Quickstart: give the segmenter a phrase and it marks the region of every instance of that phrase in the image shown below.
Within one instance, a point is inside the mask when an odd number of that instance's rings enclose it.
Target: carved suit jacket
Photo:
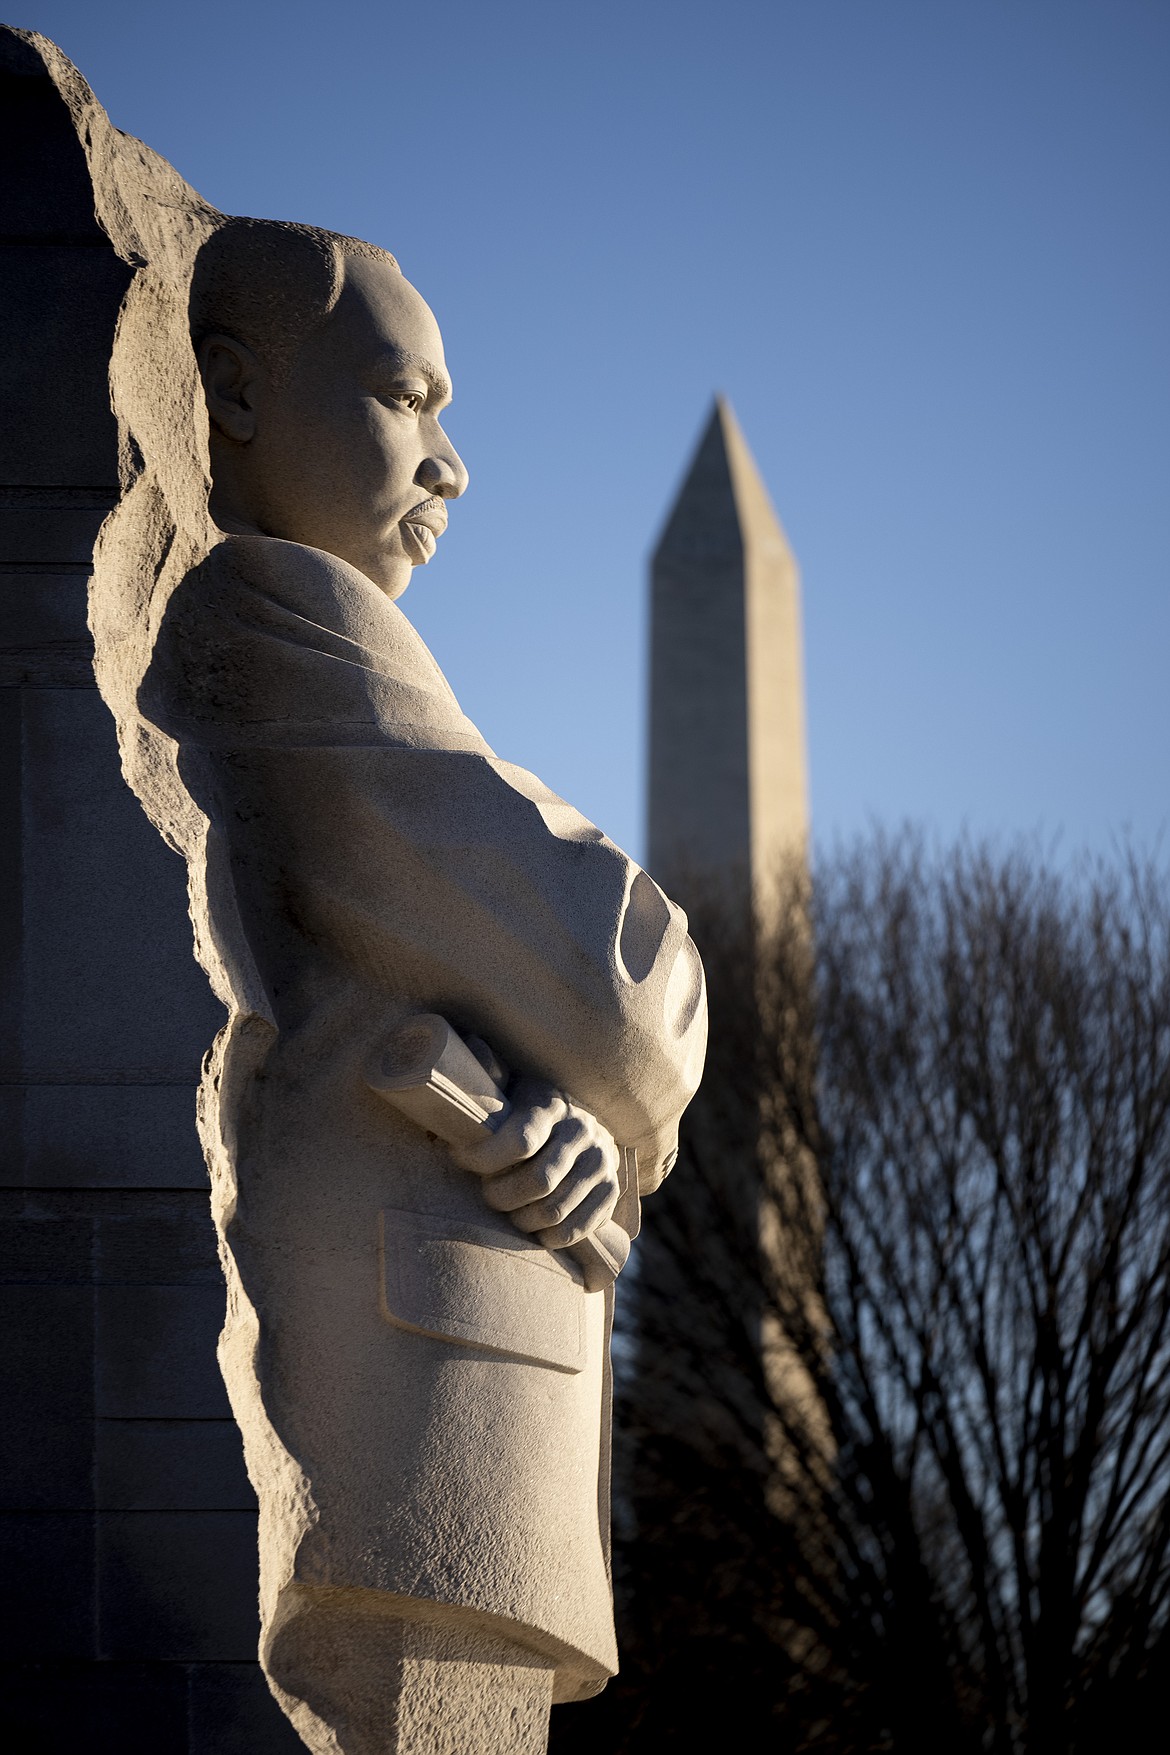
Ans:
[[[467,1612],[554,1655],[559,1700],[593,1692],[616,1667],[608,1573],[608,1294],[586,1294],[573,1262],[542,1248],[486,1207],[477,1181],[451,1165],[444,1147],[385,1106],[362,1077],[378,1038],[415,1010],[437,1011],[489,1041],[513,1068],[546,1077],[595,1114],[636,1157],[642,1192],[652,1191],[673,1160],[679,1116],[697,1085],[706,1037],[702,971],[682,914],[612,842],[531,775],[497,758],[462,712],[427,648],[394,603],[349,565],[321,552],[261,537],[227,537],[173,592],[139,698],[140,713],[175,742],[181,782],[207,820],[204,937],[231,978],[233,1013],[208,1067],[201,1111],[230,1292],[221,1359],[261,1504],[261,1589],[265,1639],[276,1639],[291,1593],[324,1588],[371,1590],[443,1613]]]

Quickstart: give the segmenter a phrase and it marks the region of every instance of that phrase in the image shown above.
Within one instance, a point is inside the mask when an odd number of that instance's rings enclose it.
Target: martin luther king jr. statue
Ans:
[[[150,151],[113,130],[83,81],[44,43],[90,158],[100,221],[133,270],[110,365],[125,490],[99,541],[90,601],[99,684],[117,720],[124,772],[159,829],[188,859],[196,950],[229,1017],[207,1060],[199,1112],[229,1293],[220,1359],[260,1506],[261,1659],[274,1693],[308,1747],[322,1755],[543,1750],[550,1704],[596,1694],[617,1667],[608,1565],[609,1334],[613,1288],[639,1209],[672,1164],[678,1121],[700,1074],[706,1026],[702,971],[681,913],[617,846],[527,772],[496,756],[467,718],[396,600],[433,553],[468,477],[440,422],[450,391],[436,320],[386,251],[309,227],[223,217]]]

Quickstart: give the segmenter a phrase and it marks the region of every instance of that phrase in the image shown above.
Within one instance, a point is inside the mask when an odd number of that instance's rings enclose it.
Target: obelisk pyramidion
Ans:
[[[796,563],[738,424],[726,400],[718,398],[652,558],[649,790],[649,869],[656,879],[685,901],[718,888],[733,906],[753,900],[764,915],[784,864],[806,853],[808,817],[799,578]]]

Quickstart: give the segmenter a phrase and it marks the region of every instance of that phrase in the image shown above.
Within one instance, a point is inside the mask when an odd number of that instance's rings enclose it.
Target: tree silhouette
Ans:
[[[875,841],[819,868],[812,893],[794,877],[776,926],[754,933],[707,900],[691,910],[711,984],[712,1048],[705,1085],[688,1117],[678,1167],[647,1213],[620,1334],[616,1556],[624,1675],[597,1701],[554,1716],[553,1748],[682,1749],[735,1728],[754,1748],[1082,1754],[1121,1737],[1142,1748],[1142,1714],[1165,1714],[1170,1614],[1170,887],[1151,864],[1061,878],[1035,857],[967,848],[937,859],[906,838]]]

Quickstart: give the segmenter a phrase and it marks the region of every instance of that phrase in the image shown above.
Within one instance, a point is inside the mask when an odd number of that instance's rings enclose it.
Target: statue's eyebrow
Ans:
[[[415,371],[427,381],[435,398],[442,402],[451,401],[452,387],[447,377],[423,357],[392,345],[387,351],[386,363],[398,371],[407,370]]]

